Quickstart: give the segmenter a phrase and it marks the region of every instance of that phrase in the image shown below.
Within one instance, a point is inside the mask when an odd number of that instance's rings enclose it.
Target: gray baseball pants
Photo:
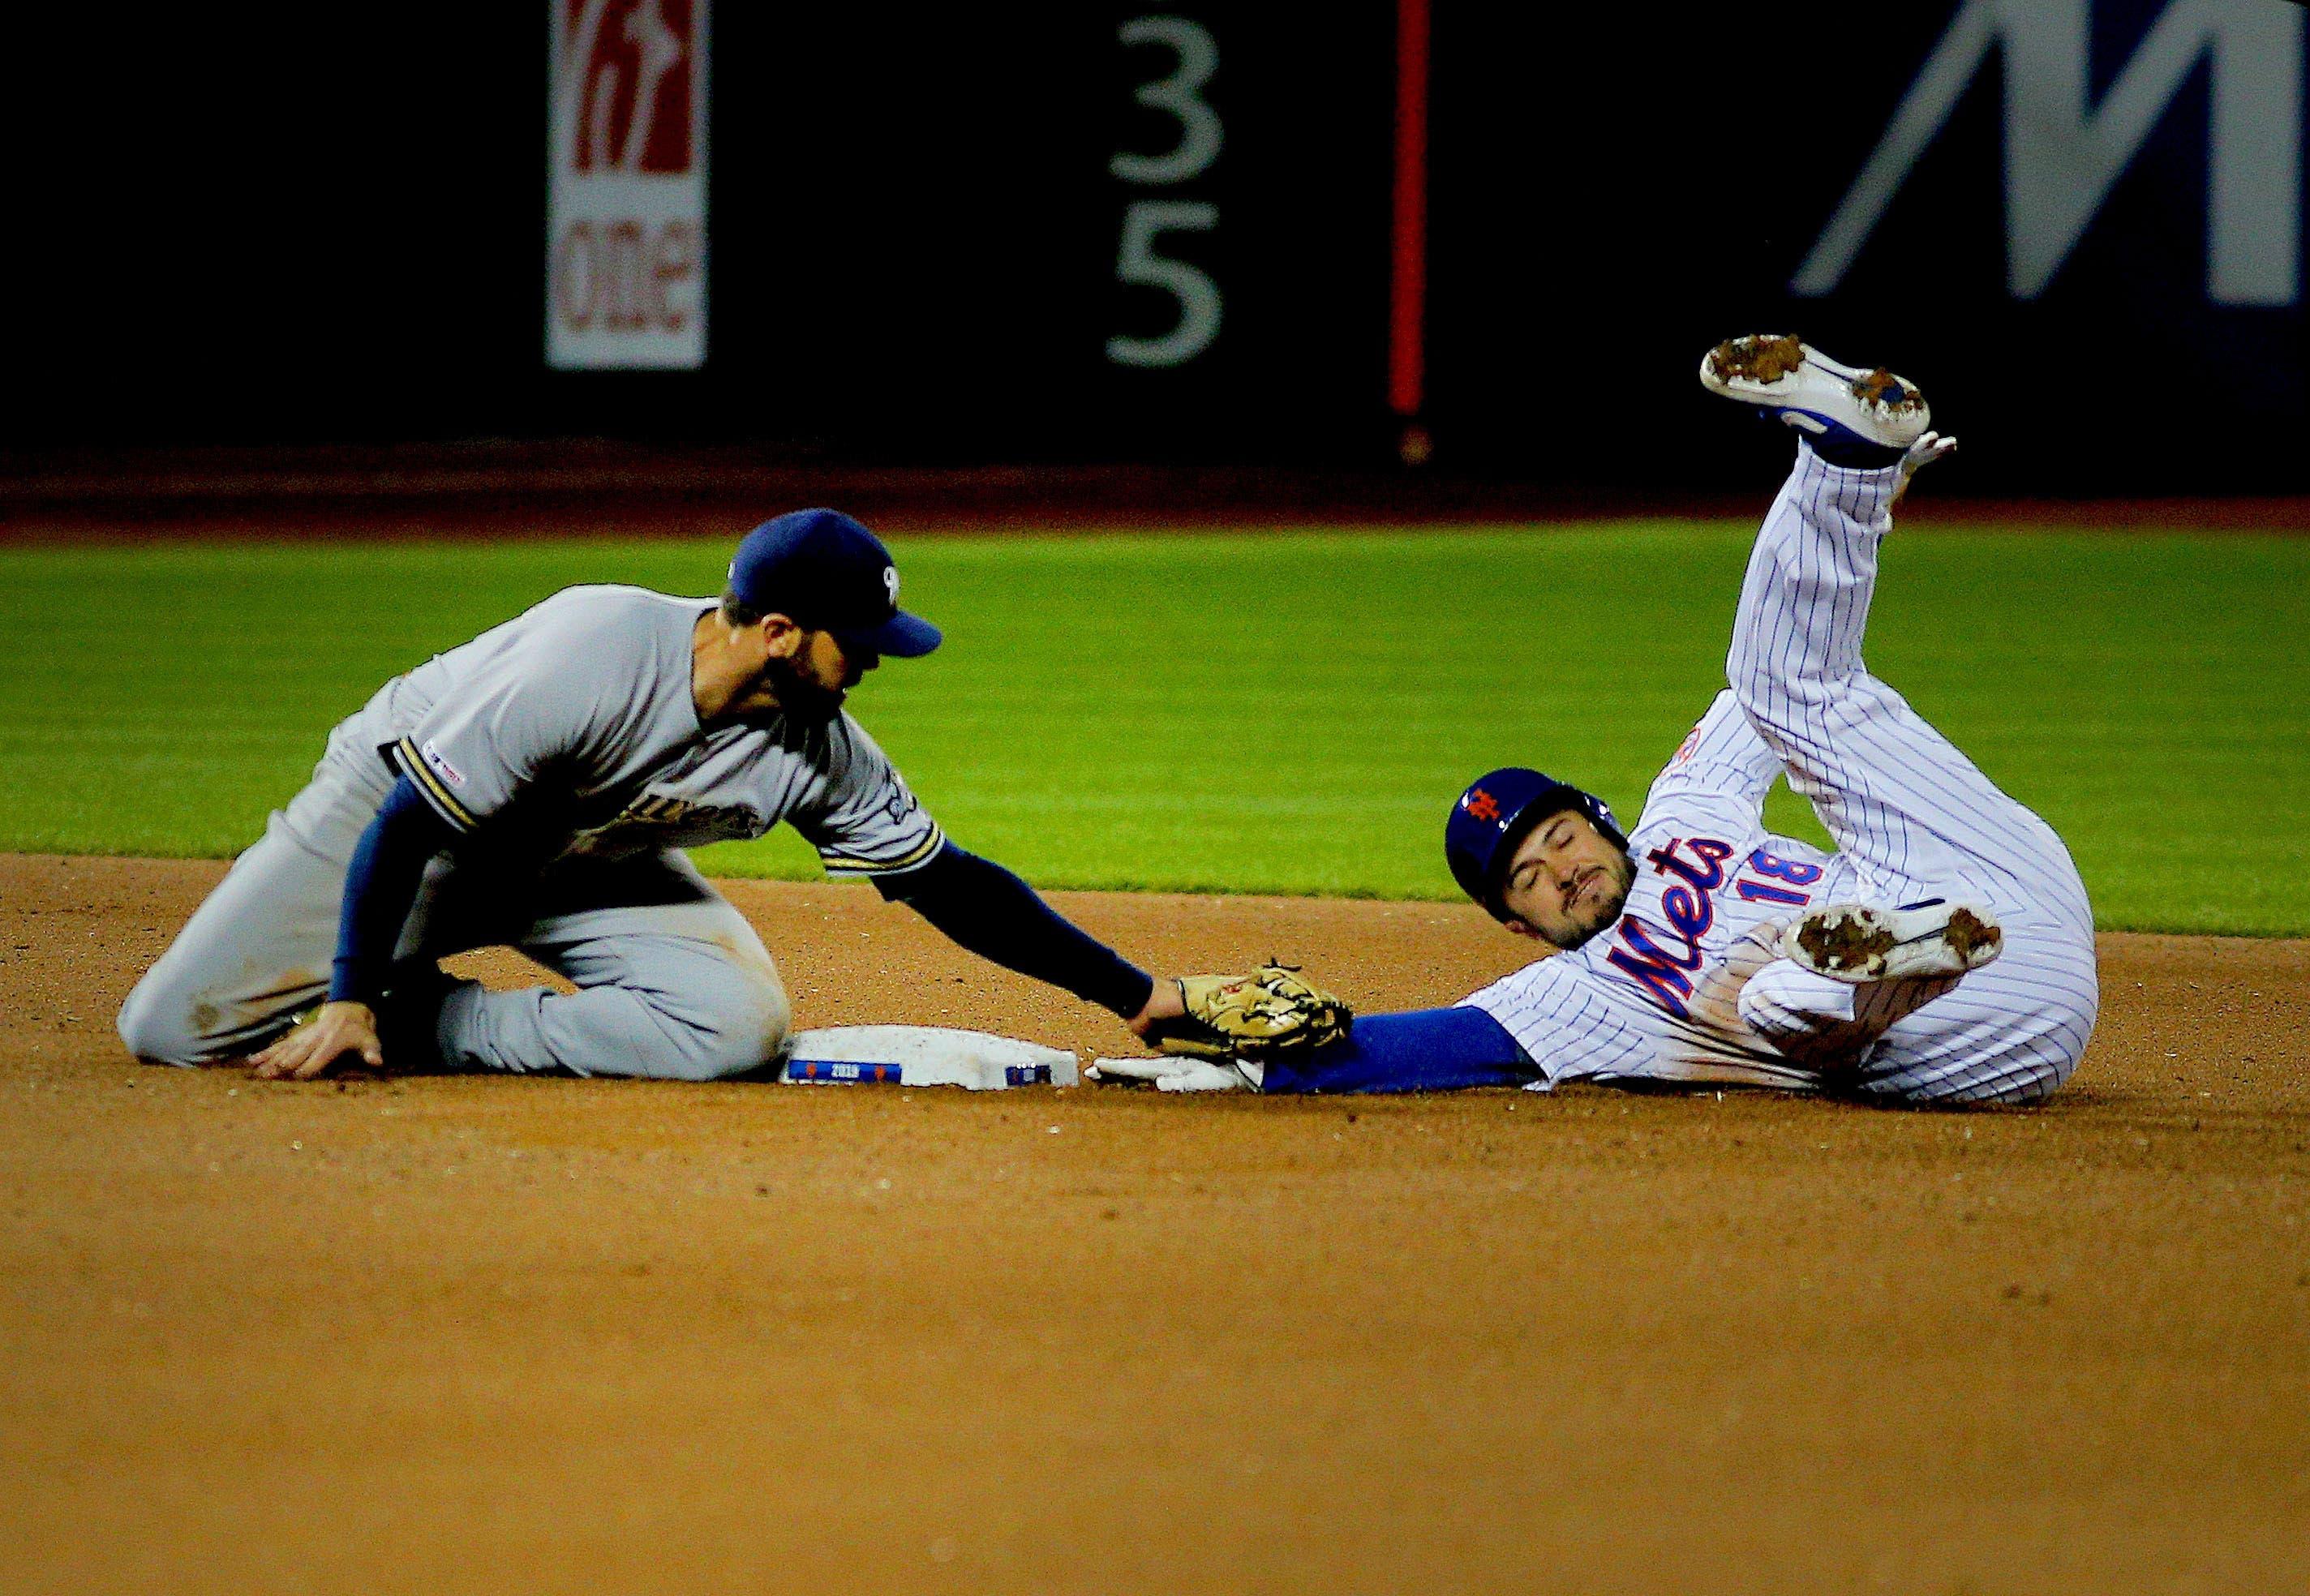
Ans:
[[[541,987],[494,994],[470,984],[455,988],[440,1011],[434,1035],[439,1061],[455,1069],[705,1080],[744,1073],[769,1063],[782,1045],[791,1020],[788,999],[771,958],[747,921],[676,851],[616,862],[570,859],[516,881],[435,858],[401,935],[396,959],[429,961],[478,947],[510,944],[577,984],[571,995]],[[241,856],[128,997],[117,1025],[130,1051],[154,1063],[192,1066],[260,1051],[327,993],[347,870],[355,846],[393,785],[359,715],[338,727],[310,782]]]

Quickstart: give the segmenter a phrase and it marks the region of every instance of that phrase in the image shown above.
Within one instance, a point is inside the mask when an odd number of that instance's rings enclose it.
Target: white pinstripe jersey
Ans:
[[[1711,1080],[1811,1088],[1823,1080],[1775,1050],[1768,1036],[1840,1072],[1846,1089],[1880,1101],[2039,1102],[2074,1071],[2092,1033],[2098,999],[2093,923],[2085,888],[2063,844],[2046,823],[2002,791],[1863,664],[1863,642],[1899,472],[1831,467],[1800,441],[1796,465],[1767,516],[1745,575],[1725,668],[1730,686],[1654,784],[1631,841],[1637,872],[1623,919],[1584,948],[1531,965],[1466,1000],[1498,1019],[1541,1068],[1543,1086],[1573,1079]],[[1850,986],[1808,973],[1745,934],[1815,902],[1893,903],[1936,896],[1966,898],[1987,906],[2005,930],[2002,956],[1958,980]],[[1783,769],[1839,846],[1835,855],[1762,831],[1760,801]]]
[[[1759,1038],[1749,1045],[1692,1021],[1695,994],[1723,965],[1727,949],[1765,920],[1790,918],[1810,904],[1852,898],[1856,879],[1849,862],[1797,839],[1769,834],[1761,824],[1762,800],[1783,768],[1729,692],[1722,693],[1654,783],[1629,842],[1637,873],[1620,920],[1580,948],[1544,958],[1463,1000],[1497,1019],[1541,1071],[1544,1087],[1568,1080],[1640,1079],[1804,1086],[1814,1080]]]
[[[612,858],[760,837],[783,820],[803,834],[835,876],[895,874],[928,862],[944,838],[879,748],[846,712],[822,725],[795,725],[783,719],[701,729],[691,688],[693,628],[716,601],[674,597],[628,585],[572,587],[388,683],[353,720],[364,745],[376,747],[459,832],[484,830],[495,845],[540,863],[569,854]]]

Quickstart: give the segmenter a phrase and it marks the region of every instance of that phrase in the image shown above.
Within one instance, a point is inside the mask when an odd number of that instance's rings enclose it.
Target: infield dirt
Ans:
[[[1007,1093],[454,1078],[286,1084],[131,1063],[111,1031],[118,1001],[223,868],[213,863],[0,856],[1,1589],[65,1591],[2302,1591],[2310,1571],[2310,943],[2105,936],[2102,1027],[2079,1078],[2042,1111],[1897,1115],[1763,1094],[1481,1093],[1394,1099],[1177,1098],[1107,1089]],[[1064,910],[1150,965],[1200,970],[1283,955],[1373,1009],[1446,1002],[1521,962],[1521,947],[1460,905],[1057,894]],[[864,889],[727,883],[782,963],[803,1024],[892,1020],[975,1026],[1102,1053],[1129,1042],[1107,1017],[975,961]]]

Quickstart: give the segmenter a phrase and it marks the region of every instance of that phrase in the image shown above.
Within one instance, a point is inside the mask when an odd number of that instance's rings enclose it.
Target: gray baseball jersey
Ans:
[[[847,715],[813,727],[771,721],[702,730],[691,688],[693,629],[713,603],[618,585],[569,589],[388,683],[334,730],[311,782],[273,820],[132,993],[118,1025],[138,1055],[187,1065],[254,1050],[326,993],[349,863],[400,770],[451,826],[487,839],[433,862],[404,929],[398,957],[419,960],[507,941],[577,984],[576,994],[460,987],[442,1005],[434,1039],[439,1055],[456,1067],[708,1079],[747,1071],[774,1055],[788,1028],[791,1010],[773,961],[751,927],[678,851],[707,842],[757,837],[782,820],[797,827],[837,876],[890,876],[929,863],[944,840],[876,745]]]
[[[816,846],[829,874],[847,877],[899,873],[929,861],[944,839],[880,749],[846,713],[820,726],[793,726],[782,719],[701,731],[692,696],[692,631],[714,601],[678,598],[625,585],[573,587],[397,679],[366,708],[367,732],[447,821],[462,832],[484,825],[503,847],[534,851],[541,860],[570,854],[612,858],[760,837],[783,820]]]

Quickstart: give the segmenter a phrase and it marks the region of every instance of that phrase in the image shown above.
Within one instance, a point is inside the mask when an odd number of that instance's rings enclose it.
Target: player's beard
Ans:
[[[1604,896],[1583,906],[1570,916],[1574,923],[1568,936],[1550,935],[1547,938],[1562,951],[1576,950],[1619,921],[1632,888],[1635,871],[1634,863],[1626,854],[1618,854],[1604,866],[1611,881]]]
[[[763,675],[777,699],[777,713],[789,722],[811,728],[829,724],[840,713],[846,695],[843,689],[826,689],[793,661],[775,657],[764,662]]]

